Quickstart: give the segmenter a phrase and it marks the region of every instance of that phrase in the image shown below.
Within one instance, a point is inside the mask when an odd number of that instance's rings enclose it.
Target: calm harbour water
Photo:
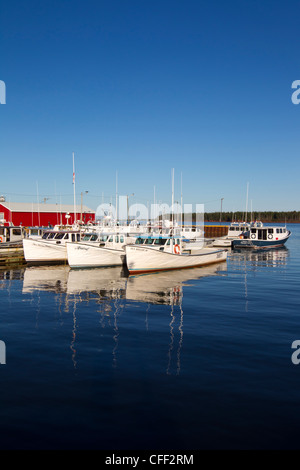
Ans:
[[[300,426],[300,367],[291,362],[291,343],[300,338],[300,225],[290,225],[292,235],[285,248],[260,252],[230,252],[227,262],[212,267],[128,278],[120,268],[72,271],[67,267],[32,267],[0,272],[0,339],[6,342],[7,364],[0,366],[0,448],[37,449],[41,448],[160,449],[299,448],[298,430]]]

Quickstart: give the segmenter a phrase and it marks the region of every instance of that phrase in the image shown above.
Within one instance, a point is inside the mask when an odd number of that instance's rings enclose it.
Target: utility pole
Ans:
[[[221,198],[221,204],[220,219],[220,223],[222,220],[222,205],[224,198]]]

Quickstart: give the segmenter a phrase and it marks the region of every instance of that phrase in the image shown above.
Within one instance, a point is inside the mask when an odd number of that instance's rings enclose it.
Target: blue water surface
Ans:
[[[230,252],[226,263],[206,268],[130,277],[120,268],[71,271],[67,266],[49,267],[31,267],[0,271],[0,339],[6,343],[6,365],[0,365],[0,449],[174,449],[299,448],[298,432],[300,419],[300,366],[291,361],[293,340],[300,340],[299,282],[300,278],[300,225],[292,224],[288,227],[293,233],[285,248],[266,251]]]

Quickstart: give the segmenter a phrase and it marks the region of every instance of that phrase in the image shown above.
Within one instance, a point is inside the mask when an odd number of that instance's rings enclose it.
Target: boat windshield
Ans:
[[[96,234],[85,234],[82,239],[84,241],[97,241],[98,237]]]
[[[158,246],[165,245],[166,241],[166,239],[155,239],[154,241],[154,245],[160,245]]]
[[[51,232],[45,232],[42,237],[44,239],[53,239],[55,235],[55,233]]]
[[[140,245],[144,244],[145,245],[149,245],[162,246],[166,244],[169,244],[170,240],[166,238],[154,238],[148,237],[150,238],[144,238],[138,237],[135,242],[135,244]]]
[[[64,235],[64,233],[57,233],[54,238],[57,239],[63,239]]]

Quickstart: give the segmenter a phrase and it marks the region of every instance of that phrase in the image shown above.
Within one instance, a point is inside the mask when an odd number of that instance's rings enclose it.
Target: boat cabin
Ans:
[[[250,231],[247,233],[245,238],[249,238],[253,240],[279,240],[286,237],[288,233],[286,227],[267,227],[263,226],[257,227],[253,226],[255,227],[251,227]]]
[[[144,245],[148,246],[151,245],[155,247],[164,246],[170,246],[171,244],[171,240],[173,240],[173,244],[180,244],[180,239],[173,238],[164,236],[140,236],[136,238],[135,244],[138,245]]]
[[[41,238],[43,235],[45,231],[45,228],[41,227],[26,227],[25,231],[26,233],[26,238]]]
[[[80,232],[62,231],[56,232],[58,231],[54,231],[48,230],[50,231],[45,231],[43,235],[42,236],[42,240],[56,242],[56,244],[66,243],[68,241],[73,242],[80,241],[81,237]]]
[[[22,240],[24,236],[24,228],[20,226],[7,226],[1,225],[0,228],[0,243],[3,243],[18,242]]]
[[[182,238],[176,238],[165,236],[157,236],[153,235],[151,236],[143,235],[145,236],[140,236],[136,238],[135,245],[142,245],[148,248],[156,249],[162,251],[178,254],[182,251]]]
[[[81,241],[88,242],[99,242],[105,244],[125,244],[126,234],[121,233],[115,234],[111,233],[105,234],[86,234],[88,233],[84,234]]]
[[[250,224],[243,222],[244,223],[234,222],[229,226],[228,230],[228,234],[227,236],[231,238],[231,237],[234,238],[238,237],[249,230],[250,226]]]
[[[119,250],[123,250],[124,245],[135,242],[136,236],[132,236],[131,234],[121,232],[113,233],[107,232],[109,233],[97,233],[99,234],[91,233],[86,233],[82,235],[81,243],[94,244],[99,244],[100,247],[104,247]]]
[[[251,227],[255,227],[259,228],[263,227],[263,223],[260,221],[253,221],[255,222],[251,222]]]

